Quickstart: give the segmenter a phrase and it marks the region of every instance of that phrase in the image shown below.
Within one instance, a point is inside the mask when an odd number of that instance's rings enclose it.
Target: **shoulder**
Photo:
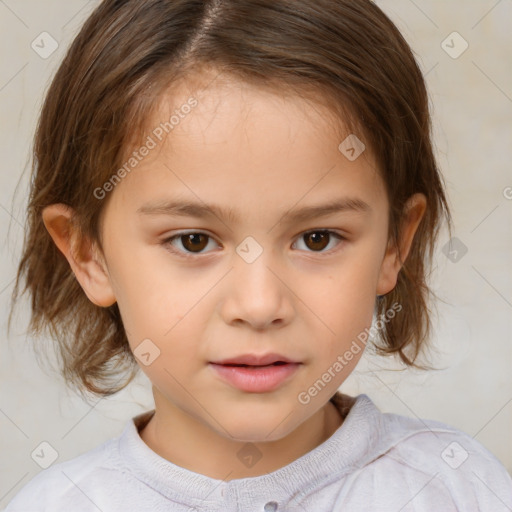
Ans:
[[[81,455],[67,461],[55,464],[41,471],[20,490],[9,503],[4,512],[32,512],[70,510],[83,512],[97,509],[88,497],[86,489],[101,482],[104,486],[112,472],[117,438],[107,441],[95,448]]]
[[[395,414],[381,413],[375,425],[376,449],[360,475],[371,475],[381,481],[386,488],[396,490],[398,485],[415,503],[419,510],[423,510],[420,505],[423,501],[426,507],[428,503],[452,504],[458,510],[512,510],[512,479],[498,459],[481,444],[469,435],[453,427],[437,421],[410,418]]]

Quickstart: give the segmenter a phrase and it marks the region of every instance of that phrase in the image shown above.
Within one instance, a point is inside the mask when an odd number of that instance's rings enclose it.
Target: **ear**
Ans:
[[[396,285],[399,272],[409,253],[415,233],[422,218],[426,210],[427,201],[425,195],[421,193],[417,193],[409,198],[404,207],[404,215],[401,227],[400,238],[398,243],[399,249],[399,253],[389,242],[380,270],[376,294],[383,295],[393,290]],[[402,263],[399,260],[401,255]]]
[[[102,307],[107,307],[117,302],[111,285],[106,265],[97,247],[87,239],[80,239],[78,231],[75,225],[72,221],[73,209],[63,204],[52,204],[43,209],[42,216],[45,226],[57,247],[64,255],[68,261],[75,276],[89,299],[95,304]]]

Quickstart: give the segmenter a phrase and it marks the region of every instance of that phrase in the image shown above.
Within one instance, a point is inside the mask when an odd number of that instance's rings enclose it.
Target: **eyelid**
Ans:
[[[172,241],[182,236],[189,234],[202,234],[207,236],[210,240],[214,240],[219,245],[214,236],[206,231],[196,230],[186,230],[177,232],[170,236],[168,236],[162,241],[162,245],[166,246],[171,252],[185,258],[189,258],[206,257],[212,253],[213,251],[196,253],[177,250],[171,245]],[[328,233],[342,241],[346,241],[347,239],[344,235],[337,230],[328,228],[316,228],[303,231],[296,235],[294,243],[291,245],[295,245],[297,240],[302,236],[311,233],[321,232]],[[325,254],[329,254],[337,250],[340,243],[338,243],[335,248],[333,248],[327,251],[303,251],[309,254],[316,254],[320,255]]]

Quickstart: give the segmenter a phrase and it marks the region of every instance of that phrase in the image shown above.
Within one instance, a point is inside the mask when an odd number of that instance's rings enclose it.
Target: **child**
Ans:
[[[379,315],[379,348],[414,366],[429,333],[427,273],[443,214],[450,226],[450,213],[431,145],[428,99],[423,78],[409,47],[391,21],[370,0],[105,0],[92,14],[73,43],[48,92],[37,130],[27,238],[15,289],[23,278],[32,297],[31,334],[49,331],[58,344],[65,378],[82,392],[106,397],[125,387],[140,367],[151,381],[156,409],[130,419],[120,436],[77,458],[50,466],[26,485],[9,504],[7,511],[353,511],[512,511],[512,481],[497,459],[471,437],[444,424],[381,413],[366,395],[350,397],[337,391],[361,358],[374,313]]]

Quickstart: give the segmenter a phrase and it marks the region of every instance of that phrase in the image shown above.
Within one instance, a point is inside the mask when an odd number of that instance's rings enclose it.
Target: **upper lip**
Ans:
[[[256,366],[263,366],[271,364],[277,362],[294,363],[298,363],[298,362],[279,354],[273,353],[261,355],[251,354],[246,354],[227,359],[211,362],[214,364],[224,365],[231,364],[245,365]]]

